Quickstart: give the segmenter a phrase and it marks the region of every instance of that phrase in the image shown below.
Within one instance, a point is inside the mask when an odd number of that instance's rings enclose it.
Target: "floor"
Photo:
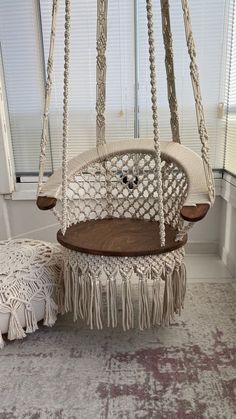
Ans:
[[[203,282],[201,281],[208,282],[217,282],[221,283],[232,282],[234,285],[234,280],[226,266],[225,266],[217,255],[187,255],[185,261],[187,269],[188,275],[188,282]]]
[[[236,280],[232,278],[228,270],[215,255],[187,256],[188,287],[184,313],[168,328],[156,328],[143,331],[134,330],[124,333],[120,329],[97,331],[91,331],[81,323],[73,323],[70,316],[62,316],[53,329],[41,326],[39,330],[22,341],[9,343],[0,353],[0,419],[139,419],[236,419]]]

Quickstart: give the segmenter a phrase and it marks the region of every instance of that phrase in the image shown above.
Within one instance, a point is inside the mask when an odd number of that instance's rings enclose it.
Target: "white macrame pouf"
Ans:
[[[24,338],[27,333],[31,333],[38,329],[37,322],[44,319],[44,325],[51,326],[55,323],[58,311],[63,303],[63,288],[61,284],[61,256],[60,247],[46,242],[24,239],[0,242],[0,348],[4,346],[2,335],[7,333],[8,340],[20,339]]]

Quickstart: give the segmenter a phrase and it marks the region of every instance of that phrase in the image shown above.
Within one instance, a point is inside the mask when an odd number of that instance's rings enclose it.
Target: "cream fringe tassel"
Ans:
[[[15,310],[14,309],[11,313],[10,317],[8,333],[8,340],[21,339],[27,336],[24,330],[21,325]]]
[[[31,333],[38,329],[37,321],[31,302],[24,302],[20,303],[19,302],[12,308],[4,307],[4,313],[10,313],[10,318],[8,328],[8,333],[7,338],[10,340],[21,339],[25,337],[27,333]],[[52,284],[51,294],[45,291],[40,290],[38,297],[35,293],[35,298],[39,300],[44,300],[45,302],[44,325],[49,326],[53,326],[57,318],[58,311],[58,304],[61,308],[63,306],[64,298],[64,290],[59,287],[55,290],[54,286]],[[18,317],[17,312],[21,305],[24,305],[25,328],[23,328]],[[1,330],[0,333],[0,349],[2,349],[4,345],[4,339],[3,341]],[[56,302],[54,301],[53,296],[53,291],[55,291],[55,298]]]
[[[72,311],[74,316],[74,322],[80,317],[85,320],[92,330],[93,328],[102,329],[104,324],[104,301],[106,304],[106,323],[108,327],[116,327],[118,323],[118,296],[117,287],[119,286],[121,290],[121,300],[122,316],[121,320],[124,332],[134,327],[134,311],[132,299],[132,285],[135,274],[138,279],[138,302],[139,308],[138,321],[140,330],[148,328],[152,325],[159,325],[166,326],[170,325],[174,318],[175,313],[181,315],[186,289],[186,269],[184,263],[175,265],[174,269],[167,268],[162,274],[157,269],[151,268],[134,273],[134,269],[123,271],[122,268],[116,267],[113,272],[104,269],[104,267],[97,271],[87,264],[80,268],[74,259],[73,264],[69,265],[68,261],[65,262],[64,277],[65,296],[64,307],[65,312]],[[164,294],[162,285],[164,279]]]

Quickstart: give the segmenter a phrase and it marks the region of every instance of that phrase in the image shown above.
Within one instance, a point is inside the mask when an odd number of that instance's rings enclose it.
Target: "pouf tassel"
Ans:
[[[32,333],[38,329],[37,321],[35,315],[34,311],[33,310],[31,305],[27,305],[27,307],[25,307],[25,311],[26,329],[26,333]]]
[[[8,340],[21,339],[27,336],[24,330],[21,325],[17,315],[15,311],[13,310],[11,313],[10,317],[8,333]]]
[[[58,307],[54,301],[50,296],[46,296],[45,304],[45,308],[44,325],[45,325],[50,327],[54,325],[56,321],[58,312]]]

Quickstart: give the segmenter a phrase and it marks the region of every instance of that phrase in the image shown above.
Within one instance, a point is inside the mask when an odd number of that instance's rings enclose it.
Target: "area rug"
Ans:
[[[236,419],[236,288],[232,281],[226,283],[193,283],[188,286],[187,298],[183,314],[168,328],[161,327],[141,332],[136,329],[125,333],[121,330],[90,331],[82,322],[74,324],[70,316],[62,316],[53,329],[43,327],[23,341],[8,343],[0,353],[0,419],[101,419],[105,418],[124,419],[148,418],[163,419]]]

